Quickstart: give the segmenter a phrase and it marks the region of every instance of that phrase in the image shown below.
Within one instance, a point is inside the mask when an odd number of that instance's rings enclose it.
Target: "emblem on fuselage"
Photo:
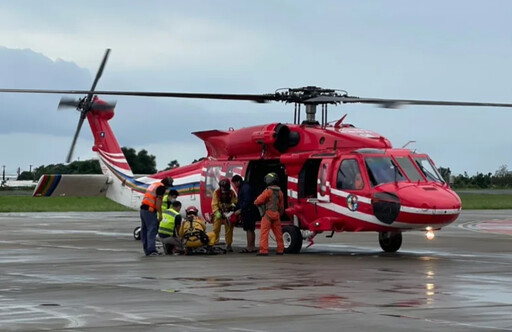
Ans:
[[[351,211],[357,211],[359,205],[358,198],[356,195],[353,195],[351,194],[347,196],[347,201],[346,199],[348,209]]]

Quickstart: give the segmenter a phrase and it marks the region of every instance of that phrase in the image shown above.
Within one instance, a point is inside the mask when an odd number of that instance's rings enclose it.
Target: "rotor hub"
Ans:
[[[319,104],[325,104],[329,103],[334,104],[339,103],[339,101],[333,99],[331,100],[325,99],[325,101],[316,101],[310,99],[321,97],[348,97],[348,92],[344,90],[328,89],[323,88],[315,86],[305,86],[307,87],[295,88],[285,88],[276,90],[275,95],[275,100],[284,102],[289,103],[298,103],[318,105]]]

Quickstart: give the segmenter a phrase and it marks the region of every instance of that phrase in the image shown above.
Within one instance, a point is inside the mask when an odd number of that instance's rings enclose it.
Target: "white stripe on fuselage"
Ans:
[[[98,154],[98,155],[101,161],[105,164],[109,166],[126,177],[133,178],[133,173],[128,169],[121,168],[115,165],[110,162],[99,153]]]
[[[429,224],[413,224],[405,222],[396,221],[390,225],[382,222],[373,215],[351,210],[338,204],[330,202],[324,202],[318,201],[317,205],[345,216],[381,226],[394,228],[409,229],[424,229],[433,225]],[[447,215],[460,213],[460,210],[456,209],[443,210],[431,209],[420,209],[402,206],[401,211],[414,214],[422,214],[439,215],[443,214]],[[346,198],[351,194],[355,194],[335,189],[330,189],[333,195]],[[356,195],[359,202],[371,204],[371,199],[361,196]],[[298,195],[297,191],[288,188],[288,196],[297,199]],[[444,224],[436,224],[436,227],[443,227],[449,223]]]
[[[459,214],[462,209],[429,209],[410,207],[401,205],[400,211],[408,213],[416,214],[429,215],[444,215]],[[346,198],[348,195],[355,194],[335,189],[331,189],[331,193],[337,196]],[[364,203],[371,204],[371,199],[363,196],[356,195],[359,201]]]
[[[101,152],[110,157],[123,157],[123,158],[125,157],[123,153],[122,152],[118,153],[114,153],[103,151],[105,150],[100,150]]]

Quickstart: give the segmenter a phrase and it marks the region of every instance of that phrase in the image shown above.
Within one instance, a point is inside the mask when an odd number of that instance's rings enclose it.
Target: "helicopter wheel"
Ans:
[[[135,240],[140,240],[141,238],[140,232],[142,227],[138,226],[133,230],[133,236]]]
[[[386,252],[395,252],[399,250],[401,246],[402,242],[402,233],[400,232],[393,232],[387,231],[389,232],[379,232],[379,243],[382,249]]]
[[[303,240],[301,231],[298,227],[294,226],[284,226],[282,230],[283,234],[284,250],[285,253],[299,253],[301,249]]]

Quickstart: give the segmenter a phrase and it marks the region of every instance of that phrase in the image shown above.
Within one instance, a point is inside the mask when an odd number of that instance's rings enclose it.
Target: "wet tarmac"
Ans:
[[[428,242],[422,233],[405,233],[401,251],[395,254],[381,253],[375,233],[353,233],[337,234],[331,239],[318,235],[315,245],[296,255],[257,257],[251,254],[232,253],[214,256],[172,256],[146,257],[142,255],[141,243],[132,239],[132,230],[138,223],[137,213],[74,213],[0,214],[0,331],[316,331],[512,331],[512,210],[502,211],[465,211],[456,223],[439,232],[434,240]],[[235,232],[235,249],[243,249],[246,234],[238,228]]]

